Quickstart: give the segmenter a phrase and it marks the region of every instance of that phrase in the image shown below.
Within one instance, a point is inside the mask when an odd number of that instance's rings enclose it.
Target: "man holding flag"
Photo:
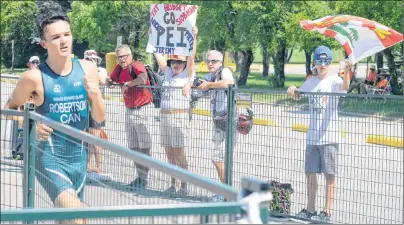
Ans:
[[[319,46],[314,53],[315,66],[319,75],[308,78],[299,89],[294,86],[288,87],[288,94],[296,98],[300,98],[301,92],[310,92],[315,94],[309,94],[310,120],[310,124],[306,139],[305,170],[307,181],[307,208],[297,214],[300,218],[316,220],[322,222],[329,222],[330,218],[336,185],[336,181],[335,177],[337,173],[340,135],[338,120],[338,103],[339,97],[330,95],[321,95],[321,93],[344,93],[348,90],[350,81],[348,71],[352,69],[352,65],[347,59],[344,69],[344,76],[342,80],[339,76],[329,76],[328,72],[329,66],[332,61],[332,55],[330,49],[325,46]],[[315,209],[316,196],[318,188],[316,173],[324,173],[326,180],[326,202],[322,211],[318,215]]]

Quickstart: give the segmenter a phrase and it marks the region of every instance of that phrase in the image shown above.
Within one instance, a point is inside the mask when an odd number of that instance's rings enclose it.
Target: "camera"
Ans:
[[[199,78],[196,77],[194,80],[193,85],[194,87],[198,87],[202,82]]]

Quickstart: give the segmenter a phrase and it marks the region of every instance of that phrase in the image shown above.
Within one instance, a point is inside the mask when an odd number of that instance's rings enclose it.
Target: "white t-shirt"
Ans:
[[[212,90],[210,91],[211,101],[211,112],[213,113],[214,109],[218,112],[222,111],[227,110],[227,96],[225,91],[223,90]],[[234,79],[233,74],[230,69],[226,68],[223,68],[221,74],[221,79],[220,78],[218,73],[214,74],[210,73],[205,76],[204,79],[205,80],[212,82],[217,82],[221,80],[225,80],[230,80],[233,85],[234,83]]]
[[[339,143],[340,141],[341,133],[339,129],[338,112],[338,108],[339,96],[309,95],[310,121],[309,128],[306,139],[308,145],[321,145],[335,143]],[[302,92],[320,92],[341,93],[345,93],[347,92],[339,89],[343,81],[339,76],[328,76],[322,80],[318,76],[308,78],[298,90]]]
[[[106,79],[108,76],[107,70],[104,68],[100,67],[96,68],[98,69],[99,81],[100,81],[99,84],[100,86],[99,87],[102,94],[106,93],[105,92],[105,87]]]
[[[100,84],[104,85],[107,77],[108,77],[108,74],[106,69],[101,67],[96,68],[98,69],[98,73],[100,81]]]
[[[165,73],[165,79],[162,86],[171,87],[178,87],[174,89],[173,88],[163,89],[162,90],[161,110],[184,109],[189,109],[190,105],[190,101],[188,97],[182,95],[182,88],[185,84],[189,82],[188,73],[186,67],[183,72],[173,77],[173,72],[169,66],[166,66]],[[195,78],[195,72],[192,76],[191,81]]]

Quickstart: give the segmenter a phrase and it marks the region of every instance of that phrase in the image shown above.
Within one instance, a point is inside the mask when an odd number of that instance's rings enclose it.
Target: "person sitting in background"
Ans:
[[[352,84],[348,91],[352,91],[353,88],[357,88],[359,94],[366,94],[368,93],[368,89],[373,87],[374,86],[369,84],[363,83],[357,83],[353,85]],[[375,87],[375,88],[380,89],[385,89],[388,83],[387,76],[388,76],[388,72],[383,72],[383,70],[381,76],[380,74],[380,79],[377,83]]]
[[[38,66],[40,62],[40,60],[38,56],[32,56],[27,63],[28,68],[31,69],[38,68]]]
[[[375,79],[376,81],[377,74],[375,65],[371,65],[370,68],[370,70],[364,82],[365,84],[374,85]]]

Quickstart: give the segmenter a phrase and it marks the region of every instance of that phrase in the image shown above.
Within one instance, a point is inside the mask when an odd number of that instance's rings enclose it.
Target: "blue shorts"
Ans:
[[[36,154],[36,176],[39,182],[54,203],[59,194],[69,189],[74,190],[81,201],[83,201],[84,186],[86,181],[87,167],[87,150],[82,146],[77,144],[57,145],[55,144],[51,146],[46,142],[39,142]],[[74,155],[70,154],[61,154],[64,152],[70,152],[75,150]]]

